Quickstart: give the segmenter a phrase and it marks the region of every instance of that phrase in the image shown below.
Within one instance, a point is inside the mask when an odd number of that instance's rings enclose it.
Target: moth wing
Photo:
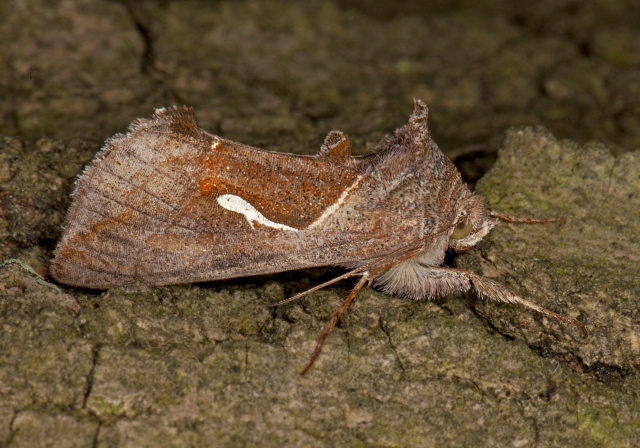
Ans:
[[[231,142],[203,131],[198,127],[191,108],[159,109],[152,118],[135,122],[127,135],[117,135],[110,139],[79,180],[67,218],[64,234],[56,250],[50,273],[60,282],[90,288],[107,288],[140,279],[151,284],[168,284],[194,282],[283,271],[330,264],[347,264],[360,259],[367,242],[380,236],[369,231],[353,232],[331,228],[327,219],[338,203],[344,202],[362,179],[359,173],[331,158],[298,156],[261,150]]]

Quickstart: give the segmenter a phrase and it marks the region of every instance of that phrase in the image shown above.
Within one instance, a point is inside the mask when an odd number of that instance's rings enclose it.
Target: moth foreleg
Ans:
[[[421,273],[424,281],[429,283],[429,290],[447,294],[454,292],[461,292],[472,290],[480,299],[491,300],[499,302],[518,304],[544,315],[560,321],[568,322],[579,327],[585,337],[589,334],[583,324],[575,319],[561,315],[546,309],[524,299],[515,294],[499,283],[487,278],[478,275],[470,271],[439,267],[425,267]]]

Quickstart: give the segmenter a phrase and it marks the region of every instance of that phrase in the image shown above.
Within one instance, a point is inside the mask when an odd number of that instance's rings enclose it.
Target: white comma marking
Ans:
[[[230,211],[242,214],[247,220],[252,229],[254,226],[254,222],[276,229],[294,231],[298,231],[298,229],[269,220],[263,215],[253,206],[248,202],[239,196],[230,194],[224,194],[217,197],[217,201],[220,206]]]

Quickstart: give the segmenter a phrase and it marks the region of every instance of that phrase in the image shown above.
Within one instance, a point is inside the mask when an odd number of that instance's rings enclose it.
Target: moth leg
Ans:
[[[369,280],[369,272],[365,271],[356,285],[332,316],[319,338],[313,352],[312,353],[309,362],[301,373],[301,375],[305,375],[312,367],[315,363],[321,352],[325,341],[335,326],[338,320],[359,292]]]
[[[342,280],[353,276],[362,275],[360,272],[360,268],[358,268],[341,275],[319,285],[313,287],[295,295],[291,297],[284,299],[280,301],[269,304],[271,306],[277,306],[294,301],[305,296],[314,291],[322,289],[330,285]],[[372,279],[370,279],[368,287],[371,285]]]
[[[446,293],[457,292],[461,292],[471,290],[481,299],[507,303],[518,304],[541,314],[557,320],[570,323],[577,326],[582,332],[585,337],[589,336],[586,329],[582,323],[575,319],[561,315],[546,309],[524,299],[515,294],[499,283],[476,274],[470,271],[438,267],[425,267],[423,274],[427,282],[429,282],[429,291],[441,291]]]

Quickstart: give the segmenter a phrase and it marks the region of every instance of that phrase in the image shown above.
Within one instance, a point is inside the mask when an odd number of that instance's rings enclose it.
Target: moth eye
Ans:
[[[468,236],[471,232],[473,225],[469,218],[465,217],[465,218],[459,221],[456,225],[452,234],[451,233],[451,238],[457,240],[462,239]]]

